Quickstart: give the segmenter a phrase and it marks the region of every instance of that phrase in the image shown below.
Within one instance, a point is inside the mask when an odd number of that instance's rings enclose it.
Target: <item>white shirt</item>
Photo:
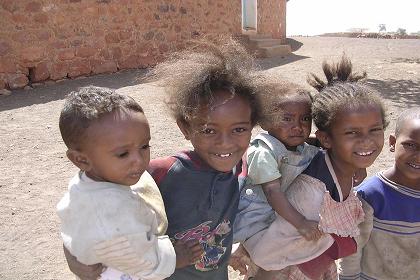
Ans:
[[[145,172],[137,184],[130,187],[113,183],[93,181],[83,173],[79,173],[70,180],[68,191],[57,205],[57,212],[61,220],[61,234],[66,248],[81,262],[88,265],[98,263],[124,272],[141,279],[153,280],[163,279],[171,275],[175,271],[176,258],[174,249],[168,236],[160,234],[166,230],[167,221],[163,206],[163,202],[156,184],[150,174]],[[148,196],[152,198],[148,202]]]

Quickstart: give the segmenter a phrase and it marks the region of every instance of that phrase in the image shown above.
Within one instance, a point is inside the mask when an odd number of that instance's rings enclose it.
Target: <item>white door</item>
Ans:
[[[242,28],[245,30],[257,30],[257,0],[242,0]]]

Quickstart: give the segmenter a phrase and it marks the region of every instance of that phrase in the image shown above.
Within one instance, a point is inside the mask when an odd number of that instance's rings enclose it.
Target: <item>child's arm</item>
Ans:
[[[73,256],[63,245],[63,248],[67,263],[71,272],[78,276],[82,280],[94,280],[98,279],[100,275],[105,268],[102,264],[86,265],[79,262],[75,256]],[[196,242],[189,242],[185,243],[181,242],[174,243],[174,247],[176,254],[176,268],[181,268],[190,265],[194,263],[201,258],[203,251],[202,247]],[[141,267],[136,267],[137,269],[141,269]],[[112,266],[115,268],[117,266]]]
[[[168,236],[158,236],[151,234],[146,231],[141,231],[135,234],[123,235],[97,243],[93,249],[96,256],[99,261],[106,266],[126,273],[132,276],[142,279],[163,279],[170,276],[174,272],[176,265],[176,260],[175,251],[171,241]]]
[[[104,268],[102,264],[86,265],[79,262],[76,257],[71,254],[65,246],[63,246],[64,254],[65,255],[68,266],[71,272],[75,274],[81,280],[94,280],[98,279]]]
[[[360,235],[355,238],[357,245],[357,252],[350,256],[344,258],[340,260],[339,267],[339,279],[341,280],[360,279],[363,248],[364,248],[368,241],[373,228],[373,208],[364,200],[361,198],[363,209],[365,216],[364,220],[360,225],[359,223]]]
[[[239,271],[241,276],[242,275],[247,275],[247,265],[248,267],[251,265],[250,261],[251,261],[248,253],[242,244],[240,244],[236,250],[232,252],[231,256],[229,260],[229,265],[235,270]]]
[[[295,227],[298,231],[305,239],[310,240],[316,240],[320,238],[322,234],[318,228],[318,222],[308,220],[301,214],[290,204],[285,195],[280,189],[280,178],[272,181],[261,184],[267,199],[272,208],[276,211],[276,213],[282,217]]]

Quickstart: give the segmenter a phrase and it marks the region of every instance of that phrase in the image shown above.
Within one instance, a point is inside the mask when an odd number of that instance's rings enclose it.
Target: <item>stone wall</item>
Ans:
[[[112,72],[128,68],[147,67],[162,59],[165,53],[183,48],[188,39],[206,34],[241,34],[241,0],[176,0],[172,1],[150,0],[0,0],[0,90],[5,88],[14,89],[46,80],[57,80],[92,74]],[[285,6],[285,0],[260,0],[258,6],[260,31],[280,38],[285,36],[283,10],[277,10]],[[272,14],[274,8],[279,12]]]
[[[268,0],[258,0],[257,5],[258,5],[257,22],[257,29],[259,34],[267,34],[271,35],[274,39],[282,39],[283,45],[286,41],[286,1],[276,0],[278,1]]]

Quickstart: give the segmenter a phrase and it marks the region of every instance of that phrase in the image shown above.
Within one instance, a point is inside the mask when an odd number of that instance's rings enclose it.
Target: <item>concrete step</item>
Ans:
[[[283,44],[281,39],[263,38],[252,38],[251,40],[250,38],[250,43],[253,47],[257,48],[262,47],[270,47]]]
[[[260,34],[258,33],[254,30],[243,30],[242,34],[238,36],[241,37],[246,40],[257,39],[270,39],[273,37],[270,35],[264,34]]]
[[[278,56],[283,57],[290,54],[291,53],[291,49],[290,45],[274,45],[276,46],[262,47],[258,48],[257,55],[258,57],[263,58],[277,57]]]

